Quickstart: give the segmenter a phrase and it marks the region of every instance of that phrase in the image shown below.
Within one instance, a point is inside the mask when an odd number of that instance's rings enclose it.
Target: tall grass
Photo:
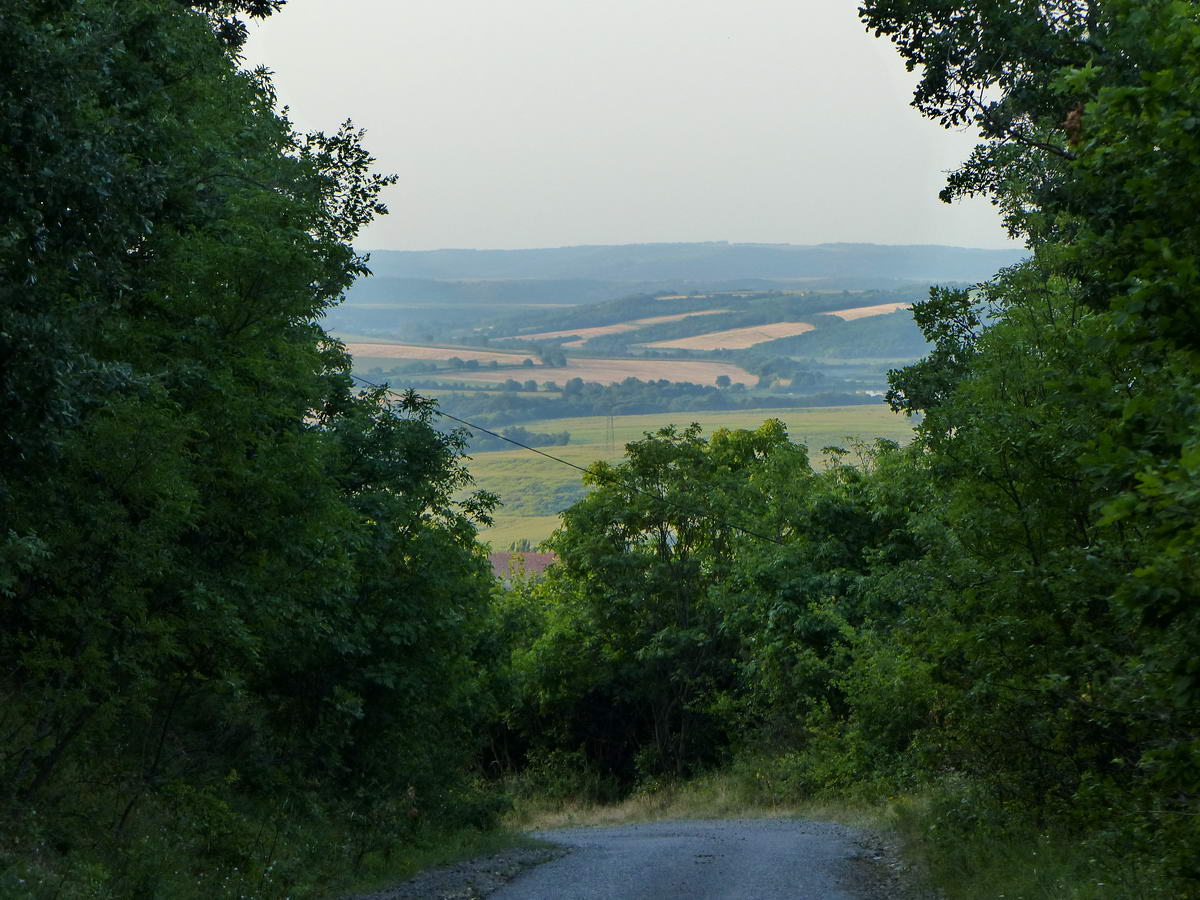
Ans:
[[[937,797],[927,793],[891,799],[881,810],[881,822],[898,834],[909,856],[919,861],[947,900],[981,900],[988,897],[1009,900],[1145,900],[1184,897],[1177,890],[1165,884],[1158,873],[1108,853],[1086,835],[1072,835],[1053,828],[1017,822],[1004,826],[965,830],[948,826],[936,811]]]
[[[174,900],[291,900],[344,897],[394,886],[422,870],[520,847],[545,846],[522,831],[508,827],[486,830],[471,828],[419,828],[404,840],[378,844],[360,854],[344,823],[310,820],[303,822],[285,821],[263,825],[268,832],[261,854],[226,856],[198,847],[167,832],[148,830],[114,848],[74,849],[46,844],[36,848],[0,846],[0,900],[137,900],[159,898]]]

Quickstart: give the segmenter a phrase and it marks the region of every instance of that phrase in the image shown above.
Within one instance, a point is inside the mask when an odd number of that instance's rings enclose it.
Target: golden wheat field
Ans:
[[[896,310],[909,308],[912,304],[903,302],[894,302],[882,304],[846,309],[825,313],[829,315],[837,316],[847,321],[895,312]]]
[[[703,316],[730,311],[723,309],[717,309],[636,319],[625,322],[599,326],[545,332],[519,336],[523,339],[544,340],[572,336],[576,336],[582,339],[577,344],[592,337],[627,332],[648,325],[682,320],[692,316]]]
[[[645,345],[652,348],[703,350],[732,349],[743,349],[768,341],[801,334],[814,329],[813,325],[803,322],[779,322],[769,324],[732,329],[684,338],[678,338],[655,342]]]
[[[519,365],[531,354],[492,351],[468,348],[434,347],[392,343],[377,343],[353,342],[346,345],[351,355],[357,358],[442,361],[457,357],[467,361],[473,359],[486,364],[494,360],[500,364]]]

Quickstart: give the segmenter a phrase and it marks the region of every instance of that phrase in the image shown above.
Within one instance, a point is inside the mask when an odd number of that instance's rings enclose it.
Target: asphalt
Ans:
[[[873,858],[870,840],[855,830],[835,824],[796,820],[724,820],[714,821],[659,822],[637,825],[547,831],[536,836],[566,847],[569,852],[555,860],[524,872],[489,896],[493,900],[691,900],[872,900],[883,895],[863,871]]]

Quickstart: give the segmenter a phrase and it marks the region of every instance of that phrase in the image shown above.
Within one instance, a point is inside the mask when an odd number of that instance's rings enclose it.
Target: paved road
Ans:
[[[869,860],[871,851],[865,848],[858,833],[844,826],[795,820],[725,820],[652,823],[617,827],[554,830],[537,836],[570,847],[570,852],[558,860],[527,871],[489,897],[493,900],[736,900],[872,900],[879,895],[862,876],[864,854]]]

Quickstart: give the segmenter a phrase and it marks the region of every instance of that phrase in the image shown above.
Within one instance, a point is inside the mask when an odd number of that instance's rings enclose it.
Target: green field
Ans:
[[[686,425],[697,421],[708,434],[720,428],[757,428],[765,419],[776,418],[784,423],[793,441],[807,444],[816,463],[823,447],[843,445],[847,437],[871,440],[878,436],[905,443],[912,435],[911,422],[881,404],[873,405],[772,410],[672,413],[614,417],[611,442],[608,433],[608,419],[604,416],[538,421],[523,424],[531,431],[571,432],[570,445],[541,448],[545,452],[582,468],[597,459],[620,460],[625,444],[668,424]],[[505,505],[496,512],[495,525],[480,534],[497,550],[504,550],[513,542],[524,538],[536,543],[548,536],[557,524],[557,513],[583,495],[580,471],[527,450],[517,449],[474,453],[469,466],[477,487],[497,493]]]

